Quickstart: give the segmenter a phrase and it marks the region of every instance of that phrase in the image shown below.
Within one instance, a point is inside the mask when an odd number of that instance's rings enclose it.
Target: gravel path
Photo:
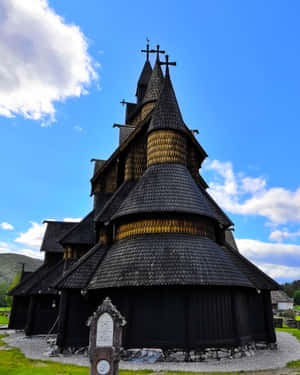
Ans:
[[[257,352],[254,356],[231,360],[227,359],[219,361],[217,360],[210,360],[206,362],[196,363],[159,363],[151,364],[126,362],[120,361],[120,368],[133,370],[150,369],[157,371],[165,370],[192,371],[198,372],[201,371],[207,372],[212,371],[250,371],[283,368],[287,362],[300,359],[300,343],[295,337],[288,333],[284,332],[276,332],[277,336],[278,350],[262,350]],[[8,333],[9,337],[2,339],[11,346],[19,348],[28,358],[67,363],[85,366],[89,366],[89,362],[88,358],[81,355],[60,355],[57,357],[49,357],[47,353],[49,351],[49,347],[45,340],[45,337],[37,336],[30,338],[24,337],[23,333],[12,331],[3,331],[0,333]]]

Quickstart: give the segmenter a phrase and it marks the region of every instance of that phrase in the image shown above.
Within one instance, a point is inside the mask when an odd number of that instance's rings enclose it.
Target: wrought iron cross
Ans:
[[[151,52],[149,48],[149,40],[150,39],[146,38],[147,41],[146,50],[141,50],[141,52],[146,53],[146,59],[148,62],[149,58],[149,53]]]
[[[120,105],[121,103],[123,107],[124,105],[128,103],[124,100],[126,99],[122,99],[120,102]]]
[[[159,57],[159,53],[160,53],[164,54],[165,52],[165,50],[160,50],[160,45],[157,45],[156,51],[155,49],[151,49],[150,53],[156,53],[157,55],[157,57]]]
[[[165,55],[165,57],[166,61],[164,62],[160,62],[160,65],[166,65],[167,72],[169,69],[169,65],[176,66],[176,62],[169,62],[169,55]]]

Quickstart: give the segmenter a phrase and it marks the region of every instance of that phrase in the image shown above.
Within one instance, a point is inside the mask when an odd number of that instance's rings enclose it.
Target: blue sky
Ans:
[[[124,110],[119,102],[123,99],[134,101],[135,86],[145,58],[139,51],[145,47],[145,40],[148,36],[152,47],[159,43],[178,64],[171,72],[173,82],[184,120],[190,128],[199,130],[198,140],[210,156],[203,168],[203,175],[211,186],[211,193],[235,223],[235,233],[241,252],[251,259],[279,281],[300,279],[300,196],[299,159],[300,77],[299,20],[300,4],[296,1],[193,1],[109,2],[90,0],[86,2],[65,0],[27,0],[26,5],[16,0],[2,0],[0,7],[0,52],[5,58],[0,60],[0,167],[1,171],[0,200],[0,252],[17,252],[39,257],[39,247],[44,228],[41,223],[45,219],[82,218],[92,207],[89,181],[92,171],[91,158],[107,159],[117,145],[118,135],[112,124],[124,122]]]

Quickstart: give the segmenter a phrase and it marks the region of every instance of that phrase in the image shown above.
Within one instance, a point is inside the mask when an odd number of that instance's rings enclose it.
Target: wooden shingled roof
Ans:
[[[161,68],[159,58],[157,58],[151,75],[149,80],[145,94],[142,102],[145,104],[149,102],[153,102],[157,100],[159,97],[160,93],[164,80],[163,74]]]
[[[64,245],[75,244],[80,244],[93,245],[96,241],[96,236],[93,224],[94,222],[94,211],[91,211],[87,216],[74,226],[64,235],[60,238],[59,242]]]
[[[105,205],[103,206],[102,210],[99,210],[94,219],[97,222],[105,222],[103,223],[110,221],[112,217],[119,208],[122,203],[132,189],[135,185],[136,181],[129,180],[125,180],[107,201]]]
[[[57,265],[49,264],[44,264],[40,267],[28,277],[20,282],[16,287],[11,290],[8,294],[12,296],[15,296],[30,295],[31,290],[39,286],[41,282],[47,275],[55,270]]]
[[[157,103],[153,112],[149,127],[148,128],[148,133],[154,130],[165,129],[171,129],[185,133],[189,132],[183,120],[177,101],[176,97],[170,78],[168,68],[162,89]]]
[[[160,233],[134,236],[115,242],[108,251],[89,284],[88,289],[106,288],[110,287],[168,285],[202,285],[237,286],[254,287],[251,283],[239,269],[234,266],[219,245],[206,237],[172,233]]]
[[[197,185],[192,177],[186,167],[180,164],[173,164],[165,163],[163,164],[155,164],[150,166],[138,181],[135,186],[121,204],[119,210],[113,215],[112,219],[120,218],[121,216],[153,212],[175,212],[182,213],[203,215],[217,220],[217,218],[201,189]]]
[[[222,247],[227,257],[231,260],[232,264],[242,272],[252,285],[254,287],[259,290],[273,290],[279,288],[279,284],[272,279],[246,258],[228,244],[229,245]]]
[[[42,251],[54,253],[62,253],[65,251],[59,241],[59,239],[75,226],[79,223],[77,223],[72,222],[56,221],[45,220],[44,223],[47,223],[47,227],[44,236],[42,244],[40,250]]]
[[[56,280],[55,287],[59,289],[69,288],[74,289],[85,289],[90,281],[103,258],[107,250],[107,246],[98,243],[75,263],[64,273],[60,279]]]

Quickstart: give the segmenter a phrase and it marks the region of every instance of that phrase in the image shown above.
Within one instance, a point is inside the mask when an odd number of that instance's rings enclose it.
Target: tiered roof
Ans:
[[[135,186],[121,204],[119,209],[112,218],[115,219],[125,215],[142,214],[153,212],[173,212],[191,214],[197,214],[217,219],[205,196],[193,179],[186,167],[180,164],[173,164],[165,163],[151,165],[144,174],[138,181]]]
[[[278,285],[239,253],[232,235],[226,234],[224,243],[217,243],[213,236],[208,238],[200,234],[182,233],[150,233],[131,235],[117,240],[113,237],[112,244],[97,244],[86,254],[66,271],[56,284],[56,288],[70,288],[91,290],[114,287],[168,285],[236,286],[260,289],[277,289]],[[137,181],[127,180],[122,182],[113,194],[97,193],[97,207],[80,223],[65,234],[62,243],[79,243],[83,242],[93,244],[97,242],[94,229],[96,221],[99,228],[122,223],[134,216],[144,218],[157,215],[185,215],[191,219],[195,217],[203,219],[219,231],[229,230],[233,223],[203,187],[198,186],[184,162],[180,163],[176,162],[159,162],[151,164]],[[182,117],[167,67],[164,79],[158,56],[153,71],[147,58],[138,85],[147,85],[144,97],[135,107],[135,111],[141,110],[144,105],[151,102],[155,104],[154,110],[148,114],[122,142],[118,148],[106,162],[96,162],[92,184],[100,179],[112,163],[117,163],[120,169],[123,164],[119,162],[122,155],[126,155],[127,148],[134,143],[141,133],[148,134],[163,130],[171,130],[178,133],[195,148],[201,163],[207,155],[185,124]]]

